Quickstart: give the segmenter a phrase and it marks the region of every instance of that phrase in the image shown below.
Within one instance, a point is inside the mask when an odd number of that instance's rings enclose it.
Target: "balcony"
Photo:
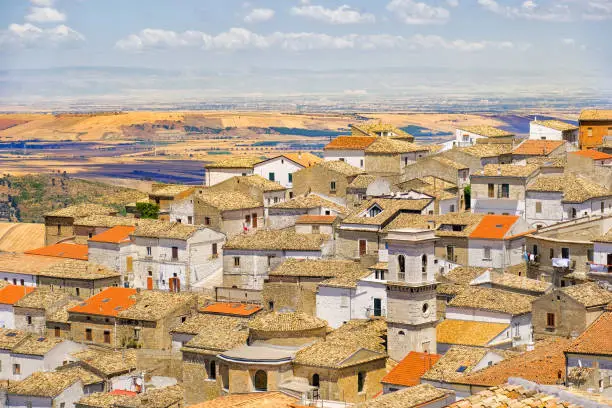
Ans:
[[[561,270],[574,270],[576,266],[576,261],[568,258],[552,258],[552,264],[553,268]]]
[[[592,273],[604,273],[609,274],[607,273],[612,273],[612,265],[601,264],[589,263],[589,272]]]

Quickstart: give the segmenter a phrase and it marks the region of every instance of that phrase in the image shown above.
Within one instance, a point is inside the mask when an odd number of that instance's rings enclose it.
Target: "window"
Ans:
[[[182,219],[178,218],[176,220],[177,223],[182,223]]]
[[[363,372],[358,372],[357,385],[357,390],[359,393],[363,392],[365,383],[365,373]]]
[[[398,280],[405,280],[405,256],[403,255],[399,255],[398,258]]]
[[[447,246],[446,249],[446,256],[448,261],[452,262],[456,262],[454,253],[455,247],[453,246]]]
[[[276,257],[276,255],[268,255],[267,258],[267,263],[268,267],[271,267],[272,263],[272,259]]]
[[[127,256],[129,257],[126,257],[126,268],[127,272],[133,272],[133,259],[131,256]]]
[[[62,337],[61,336],[61,331],[60,327],[56,326],[54,328],[54,334],[56,338]]]
[[[537,214],[541,214],[542,212],[542,202],[538,201],[535,204],[535,210]]]
[[[218,245],[217,243],[213,243],[212,246],[212,255],[214,256],[218,255]]]
[[[488,197],[490,198],[494,198],[494,184],[488,184]]]
[[[373,301],[373,315],[376,316],[382,316],[382,300],[379,298],[374,298]]]
[[[363,256],[366,255],[367,251],[367,240],[363,239],[360,239],[358,242],[358,246],[359,256]]]
[[[110,331],[106,331],[108,330],[104,331],[104,343],[110,344],[111,340],[110,335]]]
[[[20,364],[13,364],[13,374],[16,375],[20,375],[21,373],[21,369]]]
[[[553,259],[554,257],[554,249],[552,248],[550,248],[549,253],[549,259]]]
[[[89,232],[88,234],[88,238],[92,238],[93,237],[93,233]]]
[[[570,257],[570,252],[569,248],[561,248],[561,258],[565,259],[569,259]]]
[[[331,181],[330,184],[330,191],[335,192],[336,190],[336,183],[335,181]]]
[[[259,370],[255,373],[254,378],[254,387],[255,391],[267,391],[267,376],[266,372],[262,370]]]
[[[374,217],[381,213],[382,211],[382,209],[377,205],[373,205],[368,211],[368,217]]]
[[[272,301],[268,301],[268,307],[270,311],[273,311],[274,309],[274,302]]]
[[[92,329],[88,328],[85,331],[85,337],[86,341],[92,341],[93,339],[92,333]]]
[[[191,216],[186,217],[188,218],[188,224],[191,224],[189,225],[193,224],[193,217]]]
[[[250,215],[246,215],[245,218],[245,223],[248,227],[250,225],[251,221],[251,217]]]
[[[13,278],[13,284],[16,285],[17,285],[17,279],[15,278]]]
[[[27,325],[32,325],[32,316],[28,315],[27,314],[26,319]]]
[[[345,160],[345,158],[339,158],[339,161],[344,162]]]
[[[571,219],[575,219],[577,215],[577,210],[575,208],[571,208],[570,211],[570,217]]]
[[[502,184],[501,187],[501,198],[509,198],[509,184]]]
[[[229,390],[229,369],[227,365],[223,365],[221,366],[220,367],[220,372],[222,381],[222,388],[225,390]]]
[[[172,248],[172,259],[176,260],[177,258],[178,260],[178,247],[174,246]]]
[[[404,165],[407,166],[408,164],[408,157],[405,157],[404,160]]]
[[[487,260],[491,260],[491,247],[484,247],[484,254],[483,259]]]
[[[133,331],[133,336],[134,340],[139,340],[140,338],[140,329],[138,328],[134,328]]]
[[[80,288],[76,287],[78,288],[75,288],[75,290],[76,296],[80,296]]]
[[[455,212],[455,205],[450,205],[450,209],[449,207],[450,212]]]
[[[274,197],[274,202],[275,204],[278,203],[278,199],[279,201],[278,197]]]
[[[405,335],[405,332],[401,330],[398,332],[398,335],[403,336]]]
[[[57,235],[61,235],[61,225],[57,225]]]
[[[152,256],[152,248],[149,246],[146,247],[147,255],[148,256]]]
[[[600,210],[602,214],[604,213],[605,209],[605,205],[603,201],[600,204]]]
[[[293,180],[292,173],[289,173],[288,176],[288,183],[292,183]]]
[[[362,169],[364,165],[364,161],[362,158],[360,161],[360,166]]]
[[[533,249],[532,251],[534,256],[537,256],[539,252],[538,251],[538,245],[533,244],[535,245],[533,245]]]
[[[553,313],[547,313],[547,326],[550,327],[555,327],[555,314]]]
[[[209,217],[205,217],[204,220],[204,224],[207,225],[211,225],[211,218]]]
[[[592,137],[593,135],[593,129],[589,127],[588,129],[587,127],[587,135],[588,137]]]
[[[592,249],[587,249],[587,261],[589,262],[593,262],[594,258],[594,250]]]
[[[209,370],[209,379],[213,379],[212,380],[216,379],[216,365],[215,361],[211,361],[210,363]]]
[[[275,174],[274,172],[270,172],[268,176],[268,179],[271,181],[275,181]]]
[[[258,226],[258,217],[256,213],[253,213],[252,216],[252,226],[253,228],[257,228]]]
[[[427,268],[428,260],[426,255],[424,253],[422,256],[422,280],[425,281],[427,280]]]
[[[320,232],[320,226],[318,225],[313,225],[312,228],[312,233],[315,234],[319,234]]]
[[[320,385],[320,377],[319,375],[315,373],[312,377],[311,386],[316,387],[318,388]]]
[[[240,265],[240,257],[236,256],[237,257],[233,257],[234,263],[234,267],[239,267]]]

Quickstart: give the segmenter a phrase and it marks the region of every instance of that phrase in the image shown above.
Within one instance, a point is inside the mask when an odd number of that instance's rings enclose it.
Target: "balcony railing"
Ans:
[[[552,265],[554,268],[568,270],[574,270],[576,266],[576,261],[568,258],[552,258]]]
[[[589,272],[594,273],[612,273],[612,265],[602,264],[589,263]]]

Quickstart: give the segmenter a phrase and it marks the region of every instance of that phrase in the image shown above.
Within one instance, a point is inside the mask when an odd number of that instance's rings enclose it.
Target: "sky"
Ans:
[[[0,0],[0,100],[7,100],[107,96],[112,99],[124,94],[173,99],[250,95],[279,96],[311,94],[376,95],[415,95],[426,92],[450,95],[505,93],[516,95],[541,92],[568,94],[582,91],[594,94],[612,89],[612,0],[184,0]]]

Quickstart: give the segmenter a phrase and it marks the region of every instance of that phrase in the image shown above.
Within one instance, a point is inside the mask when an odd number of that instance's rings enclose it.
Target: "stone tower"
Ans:
[[[433,230],[408,228],[390,230],[387,237],[388,245],[388,259],[389,277],[387,290],[388,351],[392,359],[399,361],[411,351],[436,353],[436,326],[437,322],[436,305],[436,295],[434,242],[436,238]]]

